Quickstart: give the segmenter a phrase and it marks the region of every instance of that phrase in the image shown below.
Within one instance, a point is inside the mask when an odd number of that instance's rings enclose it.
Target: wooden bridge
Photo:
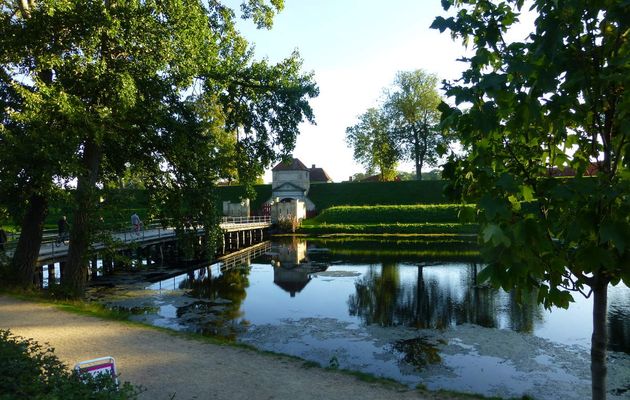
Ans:
[[[244,245],[252,244],[255,239],[262,239],[263,231],[271,227],[270,216],[255,216],[253,217],[223,217],[220,223],[220,228],[223,232],[223,253],[227,247],[238,248]],[[90,248],[96,252],[107,248],[113,244],[117,247],[132,245],[140,247],[145,247],[173,241],[177,238],[175,229],[170,227],[165,228],[155,223],[137,232],[130,229],[124,231],[112,232],[108,234],[111,243],[104,243],[108,240],[93,243]],[[68,245],[56,242],[56,236],[48,236],[43,241],[39,251],[38,266],[65,261],[68,253]],[[12,257],[13,250],[10,246],[6,254]],[[197,234],[201,236],[204,232],[203,229],[197,229]],[[14,243],[16,242],[16,238],[12,238]]]

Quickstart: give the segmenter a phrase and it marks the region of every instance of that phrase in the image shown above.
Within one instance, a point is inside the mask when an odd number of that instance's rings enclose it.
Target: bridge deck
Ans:
[[[172,240],[175,236],[175,229],[171,228],[163,228],[150,228],[136,233],[131,231],[115,232],[111,234],[112,241],[122,244],[127,244],[136,243],[141,246],[151,245]],[[259,217],[241,218],[237,217],[235,218],[224,218],[220,225],[224,233],[238,232],[265,229],[270,227],[271,223],[268,217]],[[39,254],[38,260],[38,264],[43,265],[64,260],[67,255],[69,246],[62,243],[57,245],[53,239],[42,243]],[[105,249],[107,245],[101,242],[97,242],[92,244],[91,248],[95,250]],[[13,250],[9,250],[6,255],[12,256]],[[202,234],[203,230],[199,229],[197,233]]]

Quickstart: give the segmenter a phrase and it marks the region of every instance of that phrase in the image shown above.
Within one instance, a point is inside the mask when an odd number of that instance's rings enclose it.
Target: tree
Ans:
[[[314,119],[307,99],[318,94],[311,74],[301,74],[299,56],[294,54],[278,65],[252,61],[252,51],[234,27],[234,12],[218,1],[209,3],[191,0],[144,1],[118,0],[71,2],[55,0],[2,3],[1,49],[3,93],[18,93],[11,98],[16,104],[3,118],[3,125],[11,135],[20,138],[18,152],[22,152],[30,142],[37,151],[31,160],[13,162],[14,170],[41,177],[40,181],[26,180],[33,188],[32,192],[44,198],[58,176],[76,179],[75,205],[69,254],[63,280],[69,294],[81,295],[86,281],[86,259],[94,226],[98,186],[117,181],[129,167],[147,178],[147,188],[176,196],[186,193],[203,196],[203,200],[189,204],[210,223],[214,220],[212,200],[213,178],[226,173],[226,154],[237,154],[240,180],[255,176],[281,152],[289,152],[294,145],[298,122]],[[241,6],[244,16],[251,17],[260,26],[270,26],[274,11],[282,8],[282,0],[251,0]],[[44,204],[28,225],[42,224],[46,208]],[[50,154],[55,162],[41,162],[48,168],[39,169],[40,153]],[[20,187],[14,176],[10,181]]]
[[[438,109],[441,99],[437,89],[438,79],[436,75],[427,73],[421,70],[397,72],[393,87],[388,91],[384,106],[384,111],[391,124],[393,130],[392,134],[396,142],[400,143],[402,157],[414,162],[416,179],[421,181],[422,177],[421,171],[424,165],[435,166],[439,156],[439,148],[447,143],[439,130],[440,114]]]
[[[537,13],[534,32],[523,42],[509,42],[504,36],[516,24],[523,1],[476,1],[442,0],[445,10],[454,5],[460,8],[455,17],[437,17],[432,26],[442,31],[450,30],[453,37],[473,44],[474,55],[465,59],[470,65],[458,82],[445,84],[446,93],[454,100],[455,106],[441,105],[443,123],[457,132],[468,154],[460,159],[453,156],[446,170],[465,202],[477,202],[484,254],[490,263],[481,275],[497,285],[521,291],[537,288],[539,302],[547,306],[568,307],[575,292],[593,296],[593,332],[591,346],[592,394],[594,399],[606,399],[607,289],[609,284],[630,284],[630,114],[630,40],[628,28],[630,4],[616,0],[592,1],[571,0],[555,1],[533,0],[532,10]],[[575,178],[554,179],[554,171],[566,167],[575,170]]]
[[[388,121],[383,113],[379,110],[375,108],[371,108],[359,117],[359,122],[355,125],[346,129],[346,143],[353,148],[353,155],[354,159],[365,167],[368,174],[373,174],[378,170],[382,181],[392,180],[396,174],[396,165],[399,158],[399,150],[389,133],[389,126]]]
[[[49,199],[61,188],[52,182],[62,183],[69,172],[69,164],[64,162],[72,157],[71,135],[67,134],[71,129],[72,117],[63,111],[68,106],[67,99],[55,99],[52,91],[34,91],[35,82],[50,84],[52,80],[51,65],[33,57],[31,51],[35,48],[42,49],[42,43],[35,43],[28,49],[23,44],[34,37],[33,32],[39,23],[33,22],[33,28],[16,30],[16,26],[22,21],[30,21],[32,2],[24,1],[11,4],[2,3],[0,11],[0,92],[0,203],[6,205],[16,223],[21,226],[20,237],[12,261],[12,272],[7,278],[20,286],[29,286],[33,284],[35,268],[41,242],[44,219],[47,215]],[[21,67],[28,62],[33,74],[25,76]],[[53,47],[45,50],[54,52]]]

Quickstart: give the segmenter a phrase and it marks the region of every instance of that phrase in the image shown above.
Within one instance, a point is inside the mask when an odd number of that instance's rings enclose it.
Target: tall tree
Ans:
[[[30,115],[17,110],[19,117],[32,116],[22,124],[33,137],[44,138],[46,133],[30,129],[39,118],[52,126],[59,126],[62,146],[49,146],[44,150],[58,156],[58,169],[76,179],[75,210],[67,265],[63,280],[69,294],[81,295],[86,281],[86,258],[93,226],[97,186],[109,180],[114,180],[130,166],[146,175],[151,188],[173,189],[179,195],[189,189],[193,193],[213,189],[209,179],[225,169],[221,152],[231,146],[242,155],[240,176],[255,175],[261,167],[278,153],[290,150],[295,142],[296,126],[303,119],[313,120],[307,98],[318,94],[311,75],[301,73],[298,55],[294,55],[278,67],[253,62],[247,43],[234,28],[234,12],[218,1],[177,0],[155,1],[120,0],[75,2],[56,0],[20,1],[21,11],[2,7],[2,47],[3,77],[11,88],[17,87],[22,92],[22,105],[34,108]],[[274,12],[282,8],[282,0],[254,0],[243,3],[242,12],[261,26],[270,26]],[[206,208],[207,221],[211,220],[210,196],[203,196],[207,201],[194,204]],[[52,168],[39,190],[50,184],[59,172]],[[238,100],[228,104],[221,98],[226,94]],[[245,104],[237,116],[232,115],[238,104]],[[56,114],[48,111],[53,105],[59,110]],[[236,141],[226,139],[240,134]]]
[[[373,174],[378,171],[382,181],[392,180],[396,174],[396,165],[399,158],[399,149],[390,134],[389,127],[389,122],[381,110],[375,108],[371,108],[359,117],[359,122],[355,125],[346,129],[346,141],[349,146],[353,148],[353,155],[354,159],[365,167],[368,174]]]
[[[424,165],[435,166],[439,156],[438,149],[446,143],[439,127],[440,115],[438,109],[441,99],[437,90],[438,80],[437,75],[429,74],[422,70],[398,72],[392,88],[387,91],[387,95],[383,109],[387,117],[391,122],[392,135],[400,145],[402,157],[414,162],[416,180],[422,180],[421,170]]]
[[[568,307],[574,291],[593,296],[593,330],[591,348],[592,398],[606,399],[607,290],[609,284],[630,284],[630,91],[630,38],[629,33],[630,3],[613,0],[594,1],[574,0],[533,0],[531,9],[536,13],[535,30],[524,41],[509,42],[504,36],[516,23],[524,0],[484,1],[442,0],[444,8],[459,7],[456,17],[437,17],[432,26],[442,31],[450,29],[452,36],[473,44],[474,55],[468,58],[469,66],[458,82],[445,84],[447,92],[458,106],[466,105],[466,110],[441,104],[444,123],[456,132],[469,154],[463,159],[454,159],[447,170],[465,201],[478,203],[484,254],[490,262],[482,274],[496,285],[519,290],[537,288],[539,301],[548,306]],[[567,167],[575,171],[573,179],[554,179],[554,172]]]
[[[43,43],[37,41],[34,29],[17,28],[22,21],[30,21],[34,1],[1,4],[0,13],[0,203],[7,205],[14,220],[21,228],[19,240],[12,261],[12,272],[8,278],[20,286],[27,287],[33,284],[35,269],[40,247],[44,219],[47,213],[49,199],[61,188],[52,182],[62,183],[71,168],[65,161],[71,158],[73,149],[71,138],[72,117],[66,112],[68,105],[67,99],[57,98],[54,90],[35,90],[37,83],[50,84],[53,78],[50,64],[34,56],[33,52],[43,48]],[[53,45],[45,49],[51,57],[57,51]],[[55,36],[55,32],[47,32],[49,42]],[[24,64],[29,65],[31,74],[25,74]],[[28,46],[29,41],[35,42]]]

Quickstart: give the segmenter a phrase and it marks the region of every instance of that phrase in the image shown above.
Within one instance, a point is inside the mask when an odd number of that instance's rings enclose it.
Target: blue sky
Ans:
[[[257,58],[267,57],[271,61],[279,61],[298,48],[304,63],[304,71],[313,71],[320,90],[320,96],[312,101],[317,125],[302,124],[294,155],[307,165],[315,164],[325,169],[337,183],[357,172],[363,172],[363,168],[352,160],[352,151],[344,141],[346,127],[354,125],[357,117],[370,107],[376,105],[383,89],[391,84],[397,71],[420,69],[436,74],[442,79],[456,79],[465,66],[456,60],[465,50],[446,33],[442,34],[429,28],[436,15],[445,15],[438,0],[330,0],[285,0],[285,9],[276,17],[272,30],[257,30],[250,21],[239,22],[239,31],[255,46]],[[399,169],[411,171],[411,165],[403,164]],[[238,6],[240,0],[227,1]],[[268,172],[265,177],[266,183],[271,179]]]

